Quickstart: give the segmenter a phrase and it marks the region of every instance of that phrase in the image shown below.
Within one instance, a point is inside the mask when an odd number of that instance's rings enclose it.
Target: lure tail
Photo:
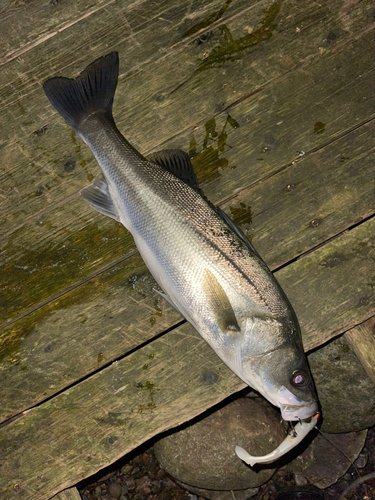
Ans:
[[[98,59],[91,64],[76,78],[72,79],[61,77],[55,77],[48,80],[43,84],[44,91],[51,104],[75,131],[79,134],[80,125],[89,115],[99,113],[104,115],[113,123],[112,110],[112,106],[118,78],[119,68],[119,60],[117,52],[113,52]]]

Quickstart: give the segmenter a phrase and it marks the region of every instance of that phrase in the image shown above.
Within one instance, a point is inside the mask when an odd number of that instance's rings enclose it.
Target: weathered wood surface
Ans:
[[[39,407],[32,410],[11,424],[0,429],[0,447],[7,458],[0,477],[0,495],[3,500],[15,498],[13,489],[17,488],[18,498],[42,500],[75,483],[80,479],[91,474],[167,427],[172,427],[200,413],[226,396],[244,386],[228,368],[217,362],[217,357],[189,324],[148,345]]]
[[[357,87],[361,76],[360,97],[350,111],[350,125],[369,117],[369,103],[362,94],[367,74],[373,70],[370,46],[374,41],[370,35],[364,51],[355,40],[371,27],[370,2],[361,2],[344,15],[340,13],[341,1],[327,3],[322,6],[305,1],[291,2],[258,2],[226,20],[230,7],[213,33],[200,43],[194,41],[197,35],[184,36],[185,31],[180,33],[182,43],[163,57],[154,54],[154,61],[143,50],[156,52],[160,33],[148,24],[140,45],[133,41],[108,40],[97,38],[96,31],[98,20],[93,15],[86,19],[94,25],[96,51],[84,49],[90,45],[86,30],[77,23],[48,40],[48,52],[54,55],[46,61],[44,44],[39,45],[19,60],[11,61],[0,75],[0,96],[4,104],[0,118],[4,121],[3,138],[2,164],[7,165],[0,178],[3,191],[1,231],[5,235],[34,214],[73,194],[96,175],[97,169],[87,149],[53,110],[43,94],[39,82],[59,72],[74,74],[94,58],[115,45],[120,51],[123,68],[116,97],[115,114],[120,128],[129,139],[144,152],[154,149],[172,136],[190,129],[251,93],[262,89],[277,78],[288,77],[291,71],[299,68],[300,82],[293,81],[293,93],[301,86],[303,91],[293,110],[294,117],[309,116],[308,143],[295,145],[307,149],[322,144],[346,127],[342,118],[343,106],[333,115],[327,112],[327,102],[332,92],[351,105],[348,82]],[[269,123],[263,114],[261,119],[268,130],[257,127],[256,143],[248,148],[254,153],[248,159],[251,163],[259,157],[259,142],[264,147],[264,134],[270,133],[269,126],[277,123],[271,115]],[[345,71],[335,67],[334,57],[349,48],[353,61]],[[321,60],[327,63],[323,75],[303,75],[312,62]],[[233,174],[227,169],[215,193],[222,192],[222,199],[229,194],[224,188]],[[316,89],[317,98],[313,106],[305,101],[313,85]],[[314,134],[314,124],[319,121],[326,123],[325,134]],[[329,93],[325,96],[325,81],[333,72],[335,77]],[[277,108],[273,95],[266,92],[256,101],[269,100]],[[297,154],[292,141],[287,157],[290,162]],[[195,72],[196,76],[174,93],[169,94]],[[239,165],[235,177],[245,180]],[[259,165],[263,173],[268,160]],[[333,28],[337,34],[327,39]],[[311,109],[320,111],[316,119]],[[171,38],[167,31],[164,42]],[[212,25],[205,30],[211,33]]]
[[[4,329],[0,336],[2,345],[0,369],[6,376],[6,382],[0,386],[1,418],[4,419],[29,407],[98,369],[175,324],[181,318],[153,289],[156,285],[138,256],[133,256]],[[375,187],[373,141],[375,122],[371,122],[352,133],[294,164],[263,182],[242,191],[237,197],[223,205],[224,209],[247,229],[260,253],[272,269],[290,261],[374,213],[375,209]],[[315,285],[309,291],[316,276],[315,263],[306,268],[305,281],[300,283],[295,297],[290,297],[297,310],[303,327],[311,312],[304,301],[296,306],[301,297],[315,303],[314,293],[321,296]],[[364,269],[357,276],[354,254],[348,260],[349,265],[337,269],[341,287],[345,280],[358,284],[365,297],[367,292],[359,276],[375,275],[371,261],[360,262]],[[315,338],[315,346],[327,341],[326,317],[322,315],[322,322],[306,328]],[[337,334],[367,318],[360,309],[351,321],[330,334]],[[330,270],[326,268],[320,277],[323,286],[332,279]],[[324,297],[330,308],[338,292],[331,290]],[[300,278],[297,269],[282,286],[289,286]],[[354,287],[348,297],[359,300]],[[101,227],[94,241],[101,242]],[[336,325],[328,321],[327,328]],[[254,220],[249,225],[251,213]],[[80,254],[89,263],[89,258]],[[104,221],[109,220],[99,216]]]
[[[0,479],[0,495],[5,500],[14,498],[14,487],[19,497],[41,500],[89,475],[118,458],[157,433],[192,418],[245,385],[222,363],[188,323],[161,337],[30,411],[0,429],[0,447],[7,458]],[[304,332],[304,343],[306,350],[316,347],[316,332],[320,331],[325,340],[345,330],[356,321],[361,322],[375,314],[375,291],[370,276],[375,277],[375,219],[372,218],[279,271],[277,277],[294,304]]]
[[[98,470],[157,433],[193,417],[243,386],[187,324],[132,352],[140,344],[176,325],[181,319],[153,290],[154,283],[136,251],[130,235],[114,221],[93,213],[77,193],[99,170],[88,149],[51,108],[39,84],[54,74],[74,75],[95,58],[113,49],[120,52],[121,73],[115,104],[116,119],[122,132],[144,153],[164,147],[178,147],[190,152],[201,184],[210,200],[219,204],[240,224],[273,270],[294,305],[301,324],[305,348],[310,349],[345,331],[355,344],[366,326],[355,327],[375,314],[375,266],[374,247],[375,177],[373,172],[375,111],[373,53],[375,48],[372,1],[314,3],[306,0],[203,0],[182,0],[177,7],[168,0],[149,1],[99,0],[82,3],[35,0],[14,3],[7,0],[0,8],[0,130],[0,232],[1,236],[0,323],[24,315],[0,332],[1,419],[7,419],[62,390],[64,391],[0,429],[0,449],[9,459],[0,469],[1,498],[47,498]],[[365,347],[358,341],[358,355],[371,371]]]
[[[345,337],[349,342],[369,377],[375,382],[375,318],[373,317],[367,321],[359,325],[345,333]],[[375,286],[375,283],[372,279],[371,283]]]
[[[71,488],[67,490],[65,490],[54,496],[54,500],[81,500],[81,497],[77,488]]]
[[[257,182],[296,159],[303,151],[307,153],[337,136],[339,125],[343,127],[342,133],[375,115],[375,104],[373,98],[373,61],[367,45],[375,43],[371,32],[363,36],[355,49],[350,45],[332,60],[328,56],[295,73],[293,79],[287,78],[268,87],[261,92],[234,107],[231,112],[240,126],[234,130],[227,121],[227,115],[223,114],[192,131],[169,142],[167,147],[179,147],[185,150],[192,149],[193,139],[197,142],[197,154],[194,159],[199,178],[209,198],[216,203],[232,197],[246,186]],[[77,194],[77,196],[24,224],[3,239],[0,261],[3,271],[0,281],[2,292],[0,298],[2,322],[15,317],[101,269],[134,248],[133,239],[125,237],[118,224],[95,214]],[[51,204],[55,196],[45,187],[42,179],[30,196],[35,199],[46,196]],[[337,84],[337,70],[332,68],[334,62],[343,67],[342,78],[353,80],[341,89]],[[223,147],[215,142],[224,127],[228,136]],[[323,119],[327,129],[315,134],[313,125]],[[71,153],[82,141],[75,139],[77,146],[68,141],[63,147]],[[12,179],[19,190],[31,187],[26,183]],[[337,160],[344,162],[352,160],[351,151]],[[42,146],[44,136],[36,137],[36,141]],[[326,87],[321,88],[321,81],[326,81]],[[356,65],[361,60],[361,72]],[[322,167],[322,173],[328,171],[328,167]],[[3,214],[13,206],[8,204]],[[353,192],[353,200],[357,199],[357,193]],[[320,84],[311,85],[315,79]],[[208,143],[204,149],[205,135]],[[68,176],[64,185],[69,186]],[[268,209],[260,206],[260,212]],[[337,190],[344,187],[338,183]],[[276,265],[286,262],[281,259]],[[366,183],[362,184],[362,189],[366,189]],[[35,173],[28,167],[28,173]],[[249,199],[246,204],[253,205]]]

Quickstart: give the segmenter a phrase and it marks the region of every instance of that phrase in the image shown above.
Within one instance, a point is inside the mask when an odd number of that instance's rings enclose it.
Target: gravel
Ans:
[[[205,498],[192,494],[178,486],[159,465],[154,454],[152,446],[147,449],[147,444],[127,455],[110,467],[89,478],[77,485],[83,500],[205,500]],[[357,478],[375,471],[375,426],[369,429],[364,448],[355,463],[339,481],[330,487],[320,491],[324,496],[325,500],[338,500],[342,492],[354,482]],[[260,487],[258,493],[250,498],[254,500],[275,500],[280,491],[306,487],[299,483],[299,478],[281,469],[267,483]],[[375,496],[375,480],[373,477],[346,494],[345,500],[373,500]],[[228,500],[236,500],[235,493],[228,492]],[[302,495],[295,498],[304,498]]]

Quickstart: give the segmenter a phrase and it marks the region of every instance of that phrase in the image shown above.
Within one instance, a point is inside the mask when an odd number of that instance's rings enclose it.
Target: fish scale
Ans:
[[[179,150],[167,150],[155,153],[145,158],[124,138],[115,125],[112,114],[112,105],[118,77],[118,54],[112,53],[89,65],[76,79],[56,77],[45,82],[44,89],[51,103],[91,149],[101,168],[103,175],[81,191],[82,196],[98,211],[119,221],[130,231],[144,261],[161,288],[163,297],[191,323],[233,372],[280,409],[284,419],[309,421],[316,413],[318,408],[313,384],[303,349],[301,334],[296,316],[287,298],[271,272],[241,231],[220,208],[213,206],[200,190],[188,155]],[[301,425],[301,432],[309,432],[311,425]]]

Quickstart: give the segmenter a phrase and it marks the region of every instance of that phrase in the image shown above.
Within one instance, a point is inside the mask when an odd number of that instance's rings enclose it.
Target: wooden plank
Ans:
[[[222,46],[233,51],[222,28],[217,27],[204,43],[193,42],[194,35],[186,37],[180,32],[181,44],[163,57],[154,53],[159,44],[159,31],[168,39],[167,29],[146,29],[139,35],[143,43],[129,45],[129,40],[119,42],[117,35],[115,48],[120,50],[122,66],[115,108],[116,119],[126,136],[144,153],[155,148],[173,135],[188,130],[189,136],[196,124],[207,119],[245,96],[263,87],[282,75],[288,75],[289,90],[298,95],[297,110],[286,105],[282,111],[292,113],[292,124],[305,110],[308,127],[304,133],[309,142],[302,145],[305,151],[325,142],[344,128],[372,116],[371,95],[367,95],[366,74],[373,69],[369,46],[374,43],[371,35],[362,49],[352,39],[369,27],[370,19],[365,1],[351,9],[347,22],[348,30],[342,30],[343,18],[338,13],[342,3],[338,0],[322,6],[305,1],[283,2],[277,18],[279,29],[274,29],[264,10],[274,13],[271,2],[262,1],[226,21],[226,27],[243,50],[220,62],[220,68],[211,67],[203,71],[174,93],[169,93],[201,67],[202,57],[207,53],[213,57]],[[88,50],[87,30],[78,23],[47,42],[48,49],[42,44],[31,51],[25,59],[7,64],[0,95],[6,105],[0,117],[4,121],[3,134],[8,134],[11,144],[7,147],[8,139],[3,135],[2,165],[7,165],[0,175],[2,190],[0,227],[3,235],[36,212],[49,208],[51,201],[58,202],[74,193],[96,175],[97,169],[88,150],[51,108],[40,87],[40,81],[59,72],[74,74],[97,55],[114,47],[114,41],[95,38],[95,50]],[[247,135],[246,144],[253,135],[256,142],[248,146],[248,161],[258,163],[259,168],[253,175],[270,172],[267,165],[273,153],[263,162],[256,161],[264,145],[264,136],[276,138],[278,144],[285,144],[284,135],[277,137],[269,128],[274,119],[259,118],[257,103],[253,115],[249,112],[246,119],[251,133]],[[227,183],[231,189],[234,181],[226,182],[234,175],[228,169],[222,173],[223,178],[215,192],[222,192],[221,200],[228,196]],[[336,70],[334,55],[339,56],[349,42],[350,46],[347,56],[349,66],[343,71]],[[265,100],[272,114],[276,108],[274,95],[265,90],[255,101],[259,104]],[[324,65],[323,75],[304,75],[303,69],[315,61]],[[298,141],[296,136],[289,144],[286,157],[279,157],[278,163],[295,159]],[[323,101],[331,97],[333,91],[340,99],[340,107],[332,114]],[[272,28],[272,36],[266,40],[261,38],[267,18]],[[314,133],[314,124],[320,121],[327,125],[323,134]],[[337,40],[324,41],[333,27],[337,28]],[[289,78],[289,72],[299,67],[299,81]],[[312,84],[315,88],[315,101],[306,102]],[[343,120],[342,98],[347,102],[347,119]],[[246,182],[244,171],[237,165],[237,177]],[[354,101],[350,98],[359,86],[361,97]],[[94,15],[85,20],[97,27],[97,22]],[[310,113],[313,103],[319,113],[317,118]],[[242,33],[257,27],[249,39]],[[21,82],[19,74],[33,76]],[[331,78],[333,82],[329,90],[327,80]],[[47,49],[53,56],[44,58]],[[112,37],[111,30],[106,30],[107,37]],[[317,49],[322,44],[323,56]],[[363,81],[358,85],[359,73]],[[191,88],[199,82],[199,89]],[[302,129],[300,120],[297,130]],[[147,56],[141,50],[147,50]]]
[[[375,154],[373,139],[375,132],[375,120],[369,123],[290,166],[268,179],[242,191],[221,207],[238,222],[271,268],[275,269],[375,213],[375,177],[373,173]]]
[[[64,488],[76,483],[78,478],[86,477],[167,427],[172,427],[197,414],[244,385],[235,375],[217,361],[217,357],[188,324],[180,330],[163,338],[107,368],[105,377],[96,375],[28,413],[8,426],[0,428],[0,446],[7,460],[3,465],[0,477],[0,495],[3,500],[13,500],[15,488],[20,499],[43,500]],[[147,362],[148,370],[142,369]],[[73,437],[75,445],[71,447]]]
[[[2,332],[0,337],[1,353],[0,371],[2,380],[0,387],[0,421],[4,420],[92,373],[176,324],[182,318],[155,291],[156,284],[138,254],[92,280],[13,324]]]
[[[1,339],[8,342],[8,349],[0,366],[6,380],[0,385],[1,415],[3,420],[39,402],[102,366],[102,362],[109,363],[178,320],[178,316],[165,305],[155,300],[153,284],[141,262],[134,257],[134,272],[127,269],[109,271],[109,276],[104,275],[43,308],[5,330]],[[371,277],[375,277],[375,261],[373,257],[375,238],[374,217],[328,244],[309,254],[278,271],[276,276],[292,303],[300,322],[306,350],[314,348],[374,315],[374,290]],[[129,274],[137,277],[135,283],[139,288],[132,291],[134,281],[128,279]],[[138,297],[142,294],[146,295],[143,301]],[[134,304],[133,298],[140,302]]]
[[[215,203],[236,193],[299,155],[296,151],[306,151],[316,144],[313,129],[314,120],[331,118],[349,127],[356,123],[357,98],[373,95],[373,73],[368,73],[351,86],[345,85],[347,96],[340,93],[332,97],[329,104],[324,99],[322,105],[327,107],[319,110],[320,88],[311,88],[310,81],[318,75],[323,79],[330,79],[325,96],[327,100],[338,74],[330,69],[333,61],[323,60],[301,73],[301,94],[295,93],[295,79],[291,85],[289,78],[270,87],[263,98],[259,99],[259,94],[239,104],[232,113],[241,126],[236,129],[232,128],[223,115],[196,130],[194,136],[199,145],[194,161],[196,170],[207,195]],[[3,241],[0,263],[4,268],[2,288],[3,292],[1,321],[15,317],[34,305],[61,291],[105,266],[125,253],[134,249],[133,241],[118,231],[116,224],[94,216],[83,200],[73,198],[62,205],[23,224]],[[322,170],[316,169],[316,190],[329,184],[325,194],[331,199],[335,181],[343,192],[334,196],[343,200],[353,194],[352,202],[356,205],[361,202],[361,197],[347,189],[344,183],[327,172],[328,166]],[[350,181],[355,184],[363,196],[363,206],[371,210],[373,206],[370,190],[374,179],[369,172],[363,173],[371,180],[361,185],[356,181],[354,171]],[[202,149],[208,124],[215,129],[210,131],[219,135],[225,126],[228,134],[226,152],[220,151],[220,146],[212,140]],[[343,74],[348,81],[358,52],[348,48],[348,52],[334,60],[344,66]],[[33,201],[45,196],[51,203],[54,194],[40,184],[32,194]],[[353,153],[342,143],[344,153],[332,163],[332,173],[337,167],[336,162],[351,162]],[[178,147],[189,150],[189,138],[187,134],[168,143],[168,147]],[[370,53],[365,47],[374,40],[366,35],[361,42],[361,52],[366,59]],[[299,107],[302,94],[310,100],[305,110],[296,115],[295,109]],[[99,245],[92,246],[91,238],[100,239],[100,232],[96,231],[96,226],[104,231],[103,238],[108,238]],[[246,121],[251,114],[256,122],[267,116],[273,117],[256,127],[251,123]],[[328,222],[325,218],[319,229],[313,228],[314,232],[322,235]],[[5,212],[13,207],[8,205],[4,212],[4,227],[12,223]],[[252,199],[245,200],[247,194],[238,202],[253,205]],[[289,242],[293,247],[294,232],[289,229]],[[275,243],[281,241],[277,238],[273,243],[274,253],[280,251]],[[345,107],[343,116],[342,99],[352,103]],[[284,213],[283,228],[291,216]],[[323,218],[318,212],[312,215],[312,220]],[[265,214],[269,209],[262,205],[258,211]],[[310,108],[318,108],[312,121]],[[367,103],[363,110],[372,113],[372,108]],[[347,217],[352,221],[350,210],[343,210]],[[273,98],[281,104],[276,112]],[[30,285],[38,282],[38,287],[33,288],[30,295]],[[365,153],[356,151],[360,160]],[[319,182],[324,178],[331,178],[330,182]],[[372,152],[373,148],[370,143],[365,146]],[[286,261],[281,258],[275,265],[281,264]],[[257,207],[253,207],[253,215],[255,219]],[[355,217],[364,217],[365,213],[358,213]],[[301,244],[298,249],[309,248],[309,242],[304,248]],[[222,168],[227,162],[232,168]],[[288,169],[289,175],[293,176],[293,169]],[[285,198],[284,187],[279,190]],[[264,254],[263,248],[259,248],[260,254]],[[330,201],[321,200],[324,205]],[[268,232],[262,236],[268,238]],[[345,209],[345,202],[340,207]],[[366,65],[367,60],[360,63]],[[323,209],[317,205],[317,210]]]
[[[120,224],[93,211],[82,199],[77,197],[64,207],[58,207],[52,212],[39,217],[28,225],[23,226],[13,233],[2,247],[1,262],[2,270],[0,298],[1,310],[0,317],[3,322],[38,304],[44,300],[86,278],[111,263],[134,252],[136,248],[130,233]]]
[[[2,419],[6,419],[101,367],[175,324],[179,317],[154,291],[155,282],[148,273],[139,256],[134,256],[6,328],[0,335],[0,369],[7,377],[7,382],[0,389]],[[375,131],[375,122],[371,122],[265,181],[242,192],[222,206],[252,239],[260,253],[272,269],[288,262],[375,212],[375,178],[373,174],[374,153],[372,144]],[[109,261],[125,252],[128,239],[122,236],[113,220],[97,215],[95,228],[88,236],[83,230],[79,239],[72,238],[72,226],[61,228],[57,217],[44,219],[43,228],[47,228],[47,234],[54,226],[56,247],[65,249],[54,261],[46,251],[40,254],[44,261],[36,260],[38,249],[33,243],[43,240],[43,233],[30,232],[31,240],[21,240],[10,254],[15,254],[16,247],[25,247],[34,252],[30,261],[33,265],[31,272],[21,268],[12,284],[1,283],[5,297],[11,297],[12,288],[16,291],[10,303],[19,307],[19,299],[30,296],[29,306],[35,304],[45,285],[47,298],[52,286],[66,276],[55,273],[60,261],[76,280],[85,264],[92,271],[102,266],[104,253],[108,253]],[[80,209],[72,204],[72,220],[79,217]],[[16,265],[24,267],[26,261],[24,257]],[[82,213],[83,221],[89,220],[88,214]],[[110,239],[109,250],[103,238]],[[80,259],[70,257],[79,254]],[[301,306],[301,315],[306,313]],[[35,268],[37,262],[41,269]]]
[[[359,325],[345,333],[345,339],[349,342],[362,365],[369,377],[375,382],[375,317],[372,317],[365,322]],[[374,286],[375,280],[371,280],[372,286]]]
[[[245,385],[226,368],[190,325],[185,324],[37,407],[0,429],[0,446],[7,460],[3,465],[0,477],[0,489],[2,500],[13,499],[15,488],[19,498],[42,500],[90,475],[161,431],[190,419]],[[375,276],[375,217],[311,253],[305,256],[277,273],[277,277],[296,305],[296,312],[300,316],[306,349],[314,348],[329,337],[375,314],[375,291],[367,283],[369,276]],[[360,302],[366,292],[368,303]]]
[[[91,0],[78,4],[72,0],[67,0],[62,3],[57,0],[52,0],[47,3],[39,0],[31,2],[25,1],[15,2],[12,0],[3,0],[0,7],[0,31],[3,35],[0,39],[0,65],[3,65],[14,58],[24,54],[29,50],[73,24],[99,10],[104,8],[113,2],[113,0]]]
[[[73,487],[75,488],[70,488],[61,492],[52,498],[56,500],[81,500],[81,497],[77,488]]]

